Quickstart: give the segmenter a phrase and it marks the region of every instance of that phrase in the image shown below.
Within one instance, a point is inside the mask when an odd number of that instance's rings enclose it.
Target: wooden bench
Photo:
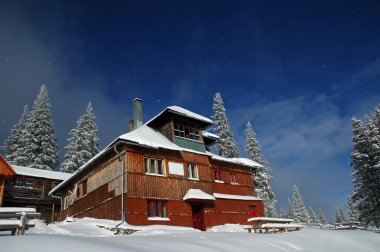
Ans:
[[[268,224],[263,224],[262,223],[261,228],[265,229],[266,234],[267,233],[286,232],[293,231],[297,231],[299,230],[304,226],[300,224],[276,223],[266,223]]]
[[[263,229],[264,229],[266,233],[272,232],[286,232],[295,230],[299,230],[303,226],[299,224],[293,224],[294,220],[292,219],[277,218],[263,217],[255,217],[248,219],[248,222],[253,222],[252,227],[248,227],[244,229],[247,229],[249,233],[253,233],[252,232],[253,229],[256,234],[257,231],[261,233],[262,233]]]
[[[16,234],[19,235],[23,235],[30,227],[34,227],[35,223],[32,219],[38,218],[40,215],[34,208],[30,208],[0,207],[0,231],[11,231],[12,235]]]

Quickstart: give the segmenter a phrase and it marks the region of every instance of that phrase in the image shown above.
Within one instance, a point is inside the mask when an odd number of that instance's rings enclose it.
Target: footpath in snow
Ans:
[[[0,251],[8,252],[25,251],[52,252],[83,251],[99,252],[104,251],[110,252],[117,251],[181,251],[181,252],[190,251],[194,252],[209,251],[263,251],[267,252],[276,251],[331,251],[338,252],[361,251],[368,251],[378,252],[380,247],[380,233],[357,230],[323,230],[316,228],[305,228],[300,231],[276,234],[249,234],[239,225],[231,225],[218,226],[207,232],[201,232],[192,228],[161,226],[149,226],[139,227],[122,224],[125,228],[141,230],[130,235],[115,235],[110,231],[96,226],[114,226],[119,223],[115,221],[84,218],[69,222],[61,222],[48,225],[38,222],[35,228],[28,230],[26,236],[12,236],[8,233],[0,232]]]

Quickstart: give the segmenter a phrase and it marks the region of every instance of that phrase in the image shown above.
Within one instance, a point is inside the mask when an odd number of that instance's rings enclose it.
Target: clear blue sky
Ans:
[[[273,187],[281,206],[287,207],[287,199],[291,197],[292,184],[297,184],[307,206],[321,208],[331,217],[336,206],[345,207],[345,198],[351,191],[349,156],[351,149],[351,116],[362,118],[380,102],[380,1],[136,1],[26,1],[0,1],[0,84],[1,88],[0,139],[2,144],[26,103],[31,105],[42,83],[46,83],[51,99],[54,123],[62,156],[68,133],[85,109],[88,101],[92,101],[97,118],[102,148],[127,130],[132,111],[131,100],[136,97],[142,97],[145,121],[170,105],[178,105],[206,116],[212,116],[212,98],[216,91],[222,94],[232,128],[241,152],[245,155],[245,138],[243,133],[247,120],[251,121],[263,151],[272,166],[274,176]]]

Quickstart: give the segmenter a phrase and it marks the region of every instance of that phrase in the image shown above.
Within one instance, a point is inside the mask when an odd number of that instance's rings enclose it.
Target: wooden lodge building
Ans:
[[[204,131],[214,123],[207,118],[177,106],[168,107],[146,123],[142,125],[142,105],[140,99],[134,99],[133,130],[120,136],[88,162],[77,170],[71,177],[60,184],[51,191],[50,195],[58,196],[62,198],[61,216],[88,217],[122,220],[132,225],[151,225],[155,224],[193,227],[202,230],[212,226],[233,223],[248,224],[247,219],[251,217],[263,216],[263,201],[255,197],[255,191],[253,186],[252,171],[261,168],[260,164],[244,158],[223,158],[208,151],[210,146],[218,140],[218,136]]]
[[[0,207],[30,207],[35,208],[37,212],[41,213],[41,218],[49,223],[59,219],[61,200],[48,195],[49,192],[57,185],[71,176],[71,174],[67,173],[57,172],[18,166],[9,164],[0,154]]]

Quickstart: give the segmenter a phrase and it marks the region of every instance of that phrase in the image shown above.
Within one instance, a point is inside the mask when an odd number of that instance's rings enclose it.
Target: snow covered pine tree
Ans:
[[[276,202],[275,196],[271,188],[270,183],[273,177],[271,175],[271,170],[267,161],[261,152],[261,149],[257,140],[252,126],[250,122],[247,122],[245,132],[247,144],[246,149],[248,153],[248,158],[264,166],[263,168],[258,170],[253,178],[254,178],[254,184],[256,193],[258,197],[264,201],[265,216],[270,217],[277,217],[276,208]]]
[[[67,139],[68,143],[66,147],[65,146],[66,152],[63,162],[61,166],[61,171],[64,172],[72,173],[84,164],[99,152],[99,138],[97,134],[98,131],[92,106],[90,101],[87,107],[86,112],[78,119],[76,128],[71,130],[69,134],[72,136]]]
[[[25,105],[24,109],[17,124],[11,129],[11,133],[5,141],[3,149],[6,153],[6,158],[10,163],[22,166],[26,166],[31,163],[31,153],[29,149],[31,138],[29,130],[30,124],[30,114],[28,105]],[[27,146],[29,148],[24,148],[23,146]]]
[[[294,184],[293,191],[294,210],[294,217],[295,221],[306,223],[310,223],[310,220],[308,212],[304,205],[303,200],[297,186],[295,185]]]
[[[220,138],[217,143],[219,151],[219,155],[230,158],[235,158],[240,157],[240,154],[232,134],[228,120],[225,107],[224,106],[222,98],[220,93],[216,93],[213,100],[213,106],[214,116],[213,116],[215,128],[214,129],[217,133]]]
[[[30,135],[31,133],[31,146],[27,147],[31,149],[32,157],[32,162],[27,166],[35,168],[49,170],[55,170],[58,163],[58,147],[56,138],[50,109],[51,105],[49,101],[48,91],[45,85],[43,84],[40,89],[39,94],[34,102],[33,111],[31,112]]]
[[[366,117],[367,123],[367,128],[366,130],[361,121],[355,118],[352,119],[353,135],[353,151],[350,156],[351,162],[353,181],[353,189],[352,196],[353,204],[358,212],[358,220],[367,226],[373,226],[380,227],[380,146],[380,134],[378,126],[380,121],[380,110],[378,106],[372,116],[372,118]]]

